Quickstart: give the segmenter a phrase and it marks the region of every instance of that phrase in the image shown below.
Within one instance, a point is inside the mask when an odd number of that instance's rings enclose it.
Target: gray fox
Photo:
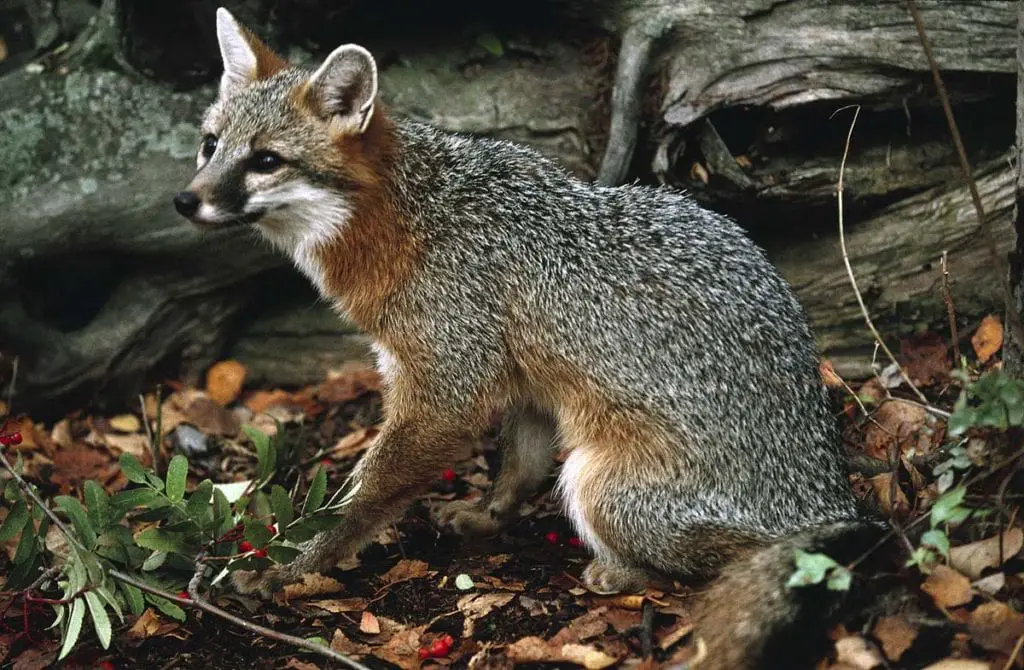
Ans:
[[[602,592],[633,590],[664,576],[706,581],[720,575],[700,611],[697,631],[707,643],[709,668],[761,667],[791,656],[792,625],[802,616],[820,616],[834,605],[784,588],[798,547],[842,556],[869,541],[876,528],[857,513],[808,321],[787,283],[736,223],[671,190],[629,185],[612,188],[584,183],[529,148],[499,140],[453,134],[391,114],[378,99],[377,67],[371,53],[357,45],[340,46],[313,72],[291,67],[222,8],[216,14],[224,70],[218,97],[203,120],[197,175],[173,200],[178,211],[201,227],[251,225],[290,258],[331,304],[373,338],[384,383],[385,423],[352,475],[360,484],[341,526],[314,537],[296,561],[261,572],[236,572],[237,589],[265,594],[307,572],[322,571],[358,551],[423,492],[467,441],[480,438],[495,411],[503,412],[499,441],[504,460],[491,490],[482,502],[452,502],[442,521],[457,532],[491,533],[507,523],[553,469],[555,449],[567,453],[556,484],[567,514],[594,557],[582,576],[589,587]]]

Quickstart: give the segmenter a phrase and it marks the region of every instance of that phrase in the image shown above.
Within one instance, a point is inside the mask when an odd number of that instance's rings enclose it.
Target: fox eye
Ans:
[[[203,157],[209,159],[214,153],[217,147],[218,141],[217,137],[211,134],[209,134],[203,138],[201,146],[201,153]]]
[[[280,167],[284,162],[281,156],[273,152],[267,151],[259,151],[254,154],[250,161],[250,169],[256,172],[267,173],[272,172]]]

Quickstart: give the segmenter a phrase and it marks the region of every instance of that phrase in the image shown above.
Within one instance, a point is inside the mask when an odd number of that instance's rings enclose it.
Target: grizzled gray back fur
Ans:
[[[818,372],[816,347],[806,317],[792,291],[763,253],[731,219],[703,208],[683,193],[636,186],[609,188],[581,182],[533,150],[504,141],[457,136],[411,121],[398,121],[397,187],[425,248],[428,282],[411,287],[404,306],[428,314],[440,305],[458,305],[458,313],[430,319],[440,330],[421,339],[446,348],[437,352],[447,388],[466,401],[498,371],[518,338],[577,365],[619,402],[676,428],[680,437],[678,467],[687,473],[656,491],[633,487],[616,492],[623,509],[644,510],[622,521],[638,538],[685,534],[696,524],[727,527],[768,541],[808,527],[857,517],[826,389]],[[664,548],[651,546],[643,562],[666,569]]]

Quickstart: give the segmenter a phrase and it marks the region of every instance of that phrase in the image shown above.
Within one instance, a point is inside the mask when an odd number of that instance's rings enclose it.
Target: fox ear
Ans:
[[[362,46],[350,44],[339,47],[333,51],[310,79],[307,90],[312,105],[322,117],[338,123],[342,131],[363,133],[371,120],[378,89],[377,67],[372,55]]]
[[[286,62],[237,21],[227,9],[220,7],[216,13],[217,33],[224,69],[220,85],[220,97],[226,97],[257,80],[268,77],[287,66]]]

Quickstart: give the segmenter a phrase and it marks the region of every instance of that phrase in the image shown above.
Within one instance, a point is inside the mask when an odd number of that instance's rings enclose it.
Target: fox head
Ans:
[[[226,9],[220,7],[216,13],[218,40],[224,68],[217,99],[205,114],[197,156],[197,173],[188,186],[173,198],[177,212],[204,228],[255,224],[268,239],[292,251],[303,242],[332,235],[351,214],[354,195],[375,179],[373,161],[380,148],[374,145],[375,110],[378,85],[376,64],[368,50],[356,45],[343,45],[332,52],[315,72],[292,67],[234,19]]]

